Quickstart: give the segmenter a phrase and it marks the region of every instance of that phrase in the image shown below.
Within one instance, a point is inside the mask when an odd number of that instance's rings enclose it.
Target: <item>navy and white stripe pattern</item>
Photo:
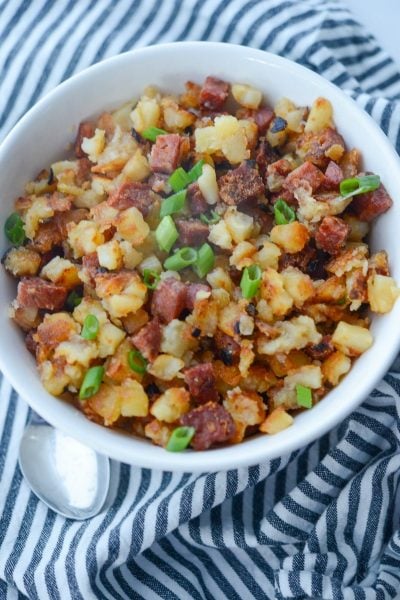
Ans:
[[[87,522],[74,522],[55,515],[36,499],[23,481],[17,465],[17,447],[30,411],[3,378],[0,393],[0,599],[101,600],[153,599],[184,600],[313,598],[339,600],[382,600],[400,598],[400,361],[362,406],[334,431],[302,450],[258,467],[209,475],[175,474],[132,468],[122,464],[113,464],[113,483],[105,512]],[[0,139],[24,112],[47,91],[77,71],[104,58],[139,46],[182,39],[228,41],[261,48],[289,57],[317,71],[349,92],[378,122],[400,151],[400,75],[392,61],[337,0],[178,0],[3,0],[0,4]]]

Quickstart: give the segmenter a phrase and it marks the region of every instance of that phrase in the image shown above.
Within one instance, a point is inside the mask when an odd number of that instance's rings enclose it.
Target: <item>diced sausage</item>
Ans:
[[[344,179],[343,172],[341,168],[338,164],[333,161],[330,161],[327,168],[325,172],[325,180],[323,184],[323,187],[328,190],[338,190],[340,182]]]
[[[216,382],[214,374],[212,363],[203,363],[184,370],[184,378],[187,385],[188,385],[191,396],[196,403],[203,404],[207,402],[217,402],[219,398],[217,390],[215,386]]]
[[[325,360],[329,356],[336,350],[334,346],[330,335],[325,335],[319,343],[308,346],[305,348],[305,352],[314,360]]]
[[[180,135],[176,134],[167,134],[165,135],[158,135],[155,142],[152,147],[150,158],[150,167],[154,172],[171,173],[176,169],[180,161],[181,149],[181,143],[182,139]]]
[[[221,110],[222,107],[229,94],[229,84],[224,81],[208,75],[200,91],[200,102],[201,108],[217,111]]]
[[[279,160],[279,154],[272,148],[268,142],[262,141],[258,147],[256,152],[255,159],[261,176],[264,180],[267,173],[267,169],[268,165]]]
[[[252,109],[242,108],[238,110],[236,114],[238,119],[250,120],[256,123],[258,130],[259,135],[264,135],[266,132],[270,124],[275,116],[274,112],[271,108],[267,107],[262,107],[257,109]]]
[[[149,212],[151,207],[155,200],[155,195],[151,189],[150,185],[138,182],[127,182],[118,187],[115,191],[111,193],[107,201],[108,205],[119,210],[125,210],[132,207],[136,208],[146,217]]]
[[[303,182],[309,183],[314,193],[319,188],[324,181],[324,173],[310,162],[306,161],[290,173],[286,178],[283,185],[288,191],[293,193],[297,189],[302,186]]]
[[[222,405],[213,402],[209,402],[196,408],[183,415],[180,420],[182,425],[194,427],[195,434],[191,442],[192,447],[196,450],[205,450],[215,444],[223,443],[229,441],[233,436],[236,430],[235,424],[231,416]]]
[[[197,283],[187,284],[186,299],[186,303],[184,307],[191,311],[194,309],[194,306],[198,292],[205,292],[209,293],[211,290],[209,286],[204,284]]]
[[[392,206],[393,201],[382,184],[377,190],[368,193],[355,196],[350,206],[351,210],[360,220],[369,222],[373,220],[381,214],[386,212]]]
[[[244,206],[240,208],[244,213],[248,214],[254,218],[255,222],[259,225],[260,229],[260,233],[266,234],[270,232],[274,225],[274,219],[273,215],[265,210],[266,204],[253,206]]]
[[[89,138],[94,136],[95,130],[95,124],[89,121],[85,121],[80,123],[75,141],[75,145],[74,146],[75,150],[75,154],[77,158],[82,158],[87,157],[85,153],[82,149],[81,145],[84,137]]]
[[[328,154],[331,149],[336,146],[344,152],[345,146],[343,138],[335,129],[328,127],[317,133],[309,132],[300,136],[296,144],[299,152],[304,159],[311,162],[320,168],[325,168],[330,161]]]
[[[171,193],[171,188],[168,182],[169,175],[161,173],[152,173],[147,182],[153,191],[158,194],[162,193],[166,194]]]
[[[77,164],[76,183],[80,186],[86,181],[91,180],[91,169],[93,165],[89,159],[85,157],[78,160]]]
[[[72,206],[73,196],[64,196],[56,192],[50,196],[49,200],[49,204],[52,209],[56,212],[65,212],[70,210]]]
[[[328,216],[323,218],[315,235],[315,239],[317,247],[331,254],[337,254],[344,246],[350,231],[350,226],[341,219],[333,216]]]
[[[95,278],[100,268],[100,265],[97,252],[93,252],[83,256],[82,259],[82,267],[85,275],[85,272],[91,285],[94,286],[95,284]]]
[[[159,320],[155,318],[148,323],[143,327],[132,338],[132,342],[146,359],[152,362],[158,355],[160,351],[161,340],[162,334]]]
[[[60,233],[61,237],[61,241],[66,238],[67,234],[67,225],[70,223],[74,223],[78,224],[82,220],[87,219],[89,214],[88,210],[83,208],[78,208],[66,212],[56,213],[53,219],[54,224],[56,225]],[[36,237],[35,240],[36,243]]]
[[[198,215],[206,213],[209,207],[201,191],[197,182],[193,182],[187,189],[187,194],[190,210],[193,215]]]
[[[182,311],[186,306],[187,290],[186,285],[180,281],[172,277],[160,282],[153,294],[151,306],[151,312],[154,317],[158,317],[162,322],[167,323],[178,317]]]
[[[303,250],[297,253],[291,254],[285,253],[280,256],[279,261],[279,270],[281,271],[290,266],[296,267],[305,273],[307,273],[313,280],[324,279],[327,277],[325,266],[330,257],[331,256],[322,251],[317,249],[308,243]]]
[[[278,175],[286,177],[292,170],[291,165],[288,160],[284,159],[280,159],[268,165],[267,169],[268,175]]]
[[[216,353],[218,357],[226,366],[230,366],[238,362],[240,358],[240,345],[230,336],[224,333],[218,328],[215,333],[214,340],[217,351]]]
[[[251,167],[246,163],[242,163],[240,166],[220,177],[218,181],[220,195],[223,201],[229,205],[237,205],[241,203],[252,203],[256,202],[258,198],[264,194],[265,189],[264,184],[257,170]]]
[[[36,355],[36,350],[38,345],[34,338],[34,333],[33,331],[29,331],[25,338],[25,345],[29,352],[34,356]]]
[[[192,246],[198,246],[202,244],[207,240],[209,233],[209,226],[199,220],[193,219],[187,220],[177,219],[176,224],[179,234],[179,244],[185,246],[187,245]]]
[[[65,302],[68,291],[65,287],[57,285],[51,282],[45,281],[39,277],[28,277],[23,279],[18,283],[17,300],[17,304],[22,307],[35,307],[39,309],[52,310],[58,310],[62,308]]]
[[[51,251],[52,248],[61,244],[63,240],[63,237],[57,224],[54,219],[40,224],[37,232],[33,241],[30,245],[31,248],[43,254]]]

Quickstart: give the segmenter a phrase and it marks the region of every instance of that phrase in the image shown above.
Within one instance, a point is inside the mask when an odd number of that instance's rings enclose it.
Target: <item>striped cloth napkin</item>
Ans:
[[[127,599],[210,600],[226,598],[230,600],[309,598],[344,600],[381,600],[400,598],[400,452],[400,401],[399,362],[358,410],[327,436],[295,453],[255,467],[214,474],[173,474],[114,464],[112,486],[106,511],[85,523],[66,520],[50,511],[30,492],[17,466],[18,444],[30,411],[3,378],[0,391],[0,600],[20,599],[57,600]],[[263,48],[300,62],[339,85],[376,119],[399,151],[400,147],[400,76],[394,64],[340,2],[325,0],[150,0],[3,0],[0,5],[0,139],[47,90],[90,64],[135,47],[176,40],[219,40]]]

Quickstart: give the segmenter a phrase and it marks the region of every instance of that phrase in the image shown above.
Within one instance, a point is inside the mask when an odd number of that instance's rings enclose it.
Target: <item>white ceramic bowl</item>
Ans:
[[[60,85],[39,102],[21,119],[0,148],[0,222],[3,223],[12,209],[14,199],[23,192],[24,183],[43,167],[64,156],[79,122],[104,110],[114,108],[131,98],[138,97],[145,86],[155,84],[163,90],[173,92],[181,90],[185,81],[189,79],[201,82],[209,73],[231,82],[245,82],[260,88],[272,105],[280,97],[287,96],[299,104],[310,104],[317,96],[324,96],[333,103],[335,121],[349,147],[356,146],[362,151],[366,168],[381,175],[382,180],[395,201],[393,208],[379,219],[373,227],[372,246],[374,250],[384,248],[389,252],[391,267],[395,278],[400,282],[400,246],[399,241],[400,205],[400,162],[392,146],[373,120],[337,88],[313,72],[282,58],[262,51],[226,44],[194,42],[184,42],[141,49],[109,59],[86,70]],[[112,458],[142,467],[193,472],[222,470],[255,464],[291,452],[317,438],[341,421],[363,401],[388,368],[399,347],[400,301],[388,315],[373,318],[372,330],[375,341],[371,349],[359,358],[342,383],[314,408],[297,416],[292,427],[274,436],[261,435],[238,445],[202,452],[169,453],[145,440],[107,429],[91,422],[75,408],[48,394],[41,385],[33,359],[26,349],[20,332],[7,316],[7,306],[15,296],[16,284],[0,269],[0,368],[21,396],[48,422]],[[5,251],[7,244],[1,226],[0,251]]]

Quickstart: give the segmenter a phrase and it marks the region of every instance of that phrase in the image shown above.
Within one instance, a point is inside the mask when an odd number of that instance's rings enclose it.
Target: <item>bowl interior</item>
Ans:
[[[36,105],[17,125],[0,148],[1,195],[0,220],[2,224],[11,211],[14,199],[23,193],[24,183],[52,162],[66,156],[80,121],[108,109],[115,108],[129,99],[136,100],[147,85],[155,83],[162,91],[179,92],[188,79],[200,82],[209,74],[234,82],[250,83],[261,89],[271,104],[284,95],[292,99],[295,103],[309,105],[317,96],[324,96],[333,102],[335,121],[348,146],[362,150],[365,168],[381,175],[382,180],[395,201],[393,208],[374,224],[371,240],[373,250],[386,249],[389,254],[393,276],[400,282],[400,245],[397,240],[400,220],[400,170],[397,155],[376,124],[339,90],[314,73],[286,60],[264,52],[226,44],[188,42],[147,48],[121,55],[94,66],[62,84]],[[171,454],[145,440],[135,438],[92,424],[77,410],[45,392],[40,383],[34,361],[25,348],[21,333],[8,318],[7,306],[15,296],[16,284],[0,269],[0,367],[18,391],[34,409],[51,423],[113,458],[136,465],[171,470],[210,471],[254,464],[294,450],[321,435],[340,421],[363,400],[388,367],[399,346],[397,331],[400,313],[400,302],[388,315],[373,318],[372,330],[375,340],[373,347],[358,360],[343,382],[311,411],[300,414],[292,427],[274,436],[260,436],[236,446],[199,453]],[[0,252],[6,251],[7,243],[1,226],[0,237]]]

